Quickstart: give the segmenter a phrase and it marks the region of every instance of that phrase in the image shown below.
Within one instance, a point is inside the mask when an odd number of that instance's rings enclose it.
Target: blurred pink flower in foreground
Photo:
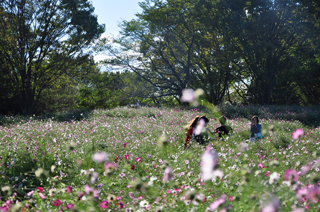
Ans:
[[[284,178],[286,181],[290,180],[297,181],[299,179],[299,175],[298,175],[297,171],[291,169],[287,169],[289,170],[286,170],[284,174]]]
[[[209,211],[214,211],[219,208],[219,206],[225,203],[226,201],[227,196],[224,194],[223,194],[213,202],[208,205],[210,206],[206,209]]]
[[[114,170],[115,168],[115,164],[111,162],[107,162],[109,163],[104,164],[104,167],[105,171],[110,172]]]
[[[108,160],[108,156],[106,152],[100,151],[101,152],[94,153],[92,156],[92,160],[95,162],[100,163],[104,162]]]
[[[172,169],[170,167],[166,167],[164,171],[164,175],[163,179],[165,182],[169,182],[171,180],[172,174]]]
[[[202,131],[203,127],[204,129],[205,123],[204,119],[200,119],[197,124],[196,128],[195,129],[195,135],[199,135]]]
[[[200,167],[202,175],[202,179],[206,181],[212,179],[215,166],[218,164],[218,157],[217,153],[213,150],[211,149],[211,145],[208,145],[205,152],[203,153],[201,158],[202,166]]]
[[[295,141],[296,140],[300,137],[298,136],[303,136],[304,135],[304,131],[301,129],[297,129],[292,133],[292,137]]]
[[[296,208],[291,211],[292,212],[304,212],[304,209],[300,208]]]
[[[297,198],[299,201],[303,201],[303,198],[305,198],[309,192],[308,188],[307,187],[303,187],[303,188],[297,190],[296,193]]]
[[[265,204],[262,209],[261,212],[275,212],[279,210],[280,208],[280,203],[278,199],[274,197],[271,201]]]
[[[193,89],[185,89],[182,91],[182,95],[180,100],[182,101],[180,102],[189,102],[189,103],[193,102],[196,98],[195,93]]]

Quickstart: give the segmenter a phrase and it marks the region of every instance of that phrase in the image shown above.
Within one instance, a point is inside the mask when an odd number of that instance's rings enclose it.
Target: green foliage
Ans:
[[[95,40],[104,32],[104,26],[98,24],[97,18],[93,13],[94,8],[87,0],[65,1],[46,1],[38,0],[32,1],[32,4],[27,1],[5,0],[0,2],[1,17],[0,22],[1,27],[0,32],[0,60],[2,64],[8,64],[0,66],[1,74],[1,81],[7,80],[6,84],[2,84],[8,92],[5,99],[15,99],[11,104],[18,103],[19,110],[12,111],[30,115],[34,113],[37,105],[44,89],[48,88],[62,75],[69,73],[71,69],[78,65],[88,61],[89,55],[84,52],[91,44]],[[8,104],[5,112],[10,111]]]

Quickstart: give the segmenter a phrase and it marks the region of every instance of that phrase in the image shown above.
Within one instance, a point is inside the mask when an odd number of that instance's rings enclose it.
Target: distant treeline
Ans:
[[[27,1],[5,0],[0,2],[0,114],[29,114],[77,109],[110,108],[139,102],[147,105],[180,104],[179,98],[184,88],[202,88],[205,92],[203,98],[216,105],[225,102],[251,104],[262,104],[320,105],[320,36],[320,2],[312,0],[284,0],[280,1],[270,0],[226,0],[222,1],[208,0],[153,0],[141,2],[142,11],[134,20],[121,22],[121,36],[110,42],[105,39],[97,40],[105,30],[103,25],[99,25],[92,6],[88,0],[63,0],[48,1],[34,0],[31,5]],[[93,61],[93,51],[109,55],[108,59],[99,64]],[[106,66],[108,71],[120,66],[121,72],[101,72],[100,66]]]

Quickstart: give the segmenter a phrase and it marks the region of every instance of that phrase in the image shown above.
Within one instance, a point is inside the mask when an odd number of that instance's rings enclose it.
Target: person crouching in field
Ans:
[[[263,138],[261,131],[262,127],[262,126],[263,125],[259,124],[259,120],[257,116],[253,116],[251,119],[252,123],[251,121],[251,125],[250,132],[251,132],[250,141],[254,141],[255,139],[259,139]]]
[[[221,125],[221,126],[215,129],[214,133],[218,133],[219,134],[219,138],[222,138],[222,135],[229,135],[229,132],[233,131],[232,130],[232,128],[228,126],[224,125],[226,124],[226,119],[225,117],[221,117],[220,119],[219,117],[219,121]]]
[[[213,134],[207,126],[209,119],[205,116],[196,116],[190,123],[188,129],[186,133],[186,137],[185,148],[187,148],[189,143],[191,144],[193,140],[194,140],[200,144],[204,144],[207,139],[208,141],[209,137],[207,130],[208,131],[212,134]]]

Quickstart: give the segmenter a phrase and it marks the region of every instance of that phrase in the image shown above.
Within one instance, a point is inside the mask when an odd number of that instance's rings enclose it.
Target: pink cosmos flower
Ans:
[[[309,172],[311,168],[312,167],[308,164],[301,167],[301,175],[303,175]]]
[[[287,181],[289,180],[298,181],[299,177],[298,173],[297,172],[297,171],[290,169],[289,169],[285,171],[284,175],[284,179]]]
[[[210,206],[206,209],[209,211],[214,211],[218,209],[220,205],[224,204],[226,201],[226,197],[228,197],[224,194],[223,194],[213,202],[208,205]]]
[[[89,193],[94,191],[92,190],[95,190],[88,185],[85,185],[84,188],[86,194],[91,194]]]
[[[299,136],[303,136],[304,134],[304,133],[303,129],[296,129],[292,134],[292,138],[295,140],[299,139]]]
[[[162,165],[163,164],[163,160],[161,159],[159,159],[159,163]]]
[[[41,199],[45,199],[46,197],[43,193],[39,193]]]
[[[34,190],[33,190],[29,192],[28,191],[27,196],[30,197],[34,192]]]
[[[132,165],[131,168],[131,170],[134,170],[135,166],[136,165]]]
[[[234,200],[233,196],[229,196],[228,199],[230,202],[233,202]]]
[[[141,157],[137,157],[136,160],[140,165],[141,159],[142,161]]]
[[[118,175],[122,178],[127,175],[124,173],[122,173]]]
[[[169,182],[171,180],[172,176],[172,171],[171,167],[166,167],[164,171],[164,175],[163,179],[165,182]]]
[[[109,163],[104,164],[104,167],[105,171],[110,172],[114,170],[115,168],[115,164],[111,162],[107,162]]]
[[[75,204],[69,203],[66,207],[66,209],[71,209],[74,205]]]
[[[309,195],[308,193],[308,198],[309,198],[311,199],[313,203],[317,203],[318,201],[318,197],[320,197],[320,191],[318,187],[314,187],[316,188],[310,189]]]
[[[128,159],[129,155],[124,155],[126,160]]]
[[[72,188],[73,187],[69,186],[67,188],[67,193],[71,193],[72,192]]]
[[[180,100],[182,101],[180,102],[187,102],[192,103],[196,98],[195,93],[193,89],[185,89],[182,91],[182,95]]]
[[[215,167],[218,163],[218,157],[217,153],[213,150],[211,150],[211,144],[207,146],[206,151],[202,154],[201,161],[203,164],[200,169],[201,169],[202,177],[202,179],[206,181],[212,178],[213,176],[213,172]]]
[[[267,177],[269,177],[270,171],[266,171],[264,175]]]
[[[92,160],[95,162],[100,163],[104,162],[108,160],[108,156],[106,152],[100,151],[101,152],[94,153],[92,156]]]
[[[304,188],[299,189],[296,191],[296,195],[299,201],[302,201],[302,197],[303,199],[309,192],[307,187],[302,187]]]
[[[108,201],[104,200],[100,203],[100,207],[104,209],[106,209],[109,205]]]
[[[61,205],[61,201],[58,199],[57,199],[52,203],[57,207],[59,207]]]
[[[264,167],[262,163],[258,163],[257,166],[259,168],[263,168]]]

